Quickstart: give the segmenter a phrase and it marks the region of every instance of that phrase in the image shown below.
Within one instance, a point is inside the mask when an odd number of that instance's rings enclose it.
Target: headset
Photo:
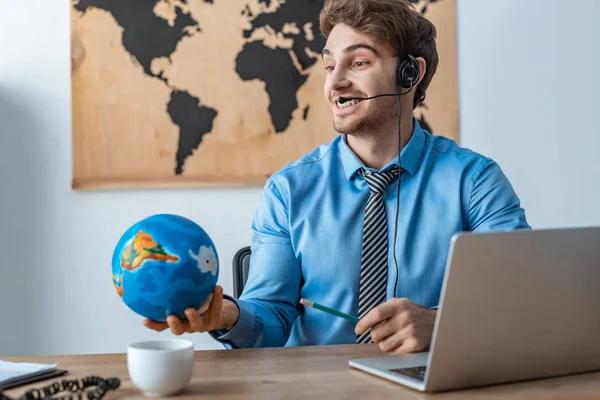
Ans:
[[[399,63],[396,73],[396,83],[403,89],[409,89],[404,93],[381,94],[370,97],[363,98],[359,97],[338,97],[338,101],[342,104],[353,99],[366,100],[387,96],[401,96],[407,94],[414,86],[418,81],[420,77],[420,68],[419,64],[413,56],[409,54],[404,60]]]
[[[396,76],[398,85],[403,88],[410,89],[417,83],[420,77],[420,68],[419,64],[413,56],[409,54],[398,66]]]
[[[342,104],[353,99],[367,100],[387,96],[398,96],[398,163],[400,171],[397,184],[397,202],[394,235],[393,252],[394,260],[397,271],[394,289],[394,296],[396,295],[399,273],[399,269],[396,254],[396,248],[398,224],[400,205],[400,185],[402,168],[401,159],[401,144],[402,140],[401,129],[401,101],[400,97],[409,93],[419,80],[420,76],[420,65],[412,55],[408,54],[399,64],[396,73],[396,80],[397,84],[401,89],[400,93],[386,94],[380,94],[375,96],[363,98],[351,97],[352,98],[339,97],[338,102]],[[418,86],[416,95],[421,96],[420,101],[424,101],[425,93],[419,93]],[[403,94],[402,89],[407,89]]]

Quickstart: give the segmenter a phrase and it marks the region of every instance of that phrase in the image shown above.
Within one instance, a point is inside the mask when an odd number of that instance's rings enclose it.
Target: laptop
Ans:
[[[391,355],[349,360],[349,366],[424,392],[436,392],[550,377],[600,370],[600,227],[507,231],[482,233],[462,232],[452,237],[430,351],[396,356]]]

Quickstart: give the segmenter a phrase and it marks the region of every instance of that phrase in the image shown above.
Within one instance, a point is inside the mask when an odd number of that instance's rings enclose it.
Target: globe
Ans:
[[[164,322],[169,315],[176,315],[182,319],[186,319],[184,312],[188,307],[205,310],[218,279],[219,263],[215,246],[207,233],[196,223],[185,217],[169,214],[158,214],[146,218],[134,224],[126,230],[116,245],[112,258],[112,276],[114,287],[124,303],[134,312],[146,318]]]

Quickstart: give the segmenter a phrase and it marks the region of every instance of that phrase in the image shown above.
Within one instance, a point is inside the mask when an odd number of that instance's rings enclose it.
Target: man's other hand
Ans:
[[[359,322],[355,328],[355,334],[360,335],[371,328],[370,336],[374,343],[377,343],[382,351],[393,354],[403,354],[424,351],[430,347],[434,326],[437,311],[420,306],[405,298],[394,298],[370,310]]]

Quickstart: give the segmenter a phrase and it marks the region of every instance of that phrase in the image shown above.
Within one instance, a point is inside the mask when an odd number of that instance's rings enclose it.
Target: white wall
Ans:
[[[220,282],[230,293],[232,285],[230,262],[235,251],[250,242],[250,222],[260,198],[260,188],[214,189],[114,192],[75,192],[70,189],[71,158],[70,123],[69,0],[0,0],[0,219],[0,356],[112,352],[123,352],[129,342],[171,333],[154,334],[141,326],[141,319],[122,303],[111,285],[110,258],[116,240],[131,222],[153,213],[168,212],[186,215],[200,223],[215,241],[223,266]],[[599,1],[582,0],[568,8],[559,0],[458,0],[459,80],[462,144],[497,159],[513,183],[535,228],[600,224],[600,212],[597,206],[600,166],[594,154],[600,143],[594,112],[599,104],[600,78],[594,71],[600,60],[597,50]],[[191,336],[199,348],[222,348],[205,334]]]
[[[559,0],[458,0],[459,89],[462,144],[497,160],[517,190],[530,222],[536,228],[543,228],[600,225],[600,164],[598,154],[600,147],[600,123],[598,111],[600,107],[600,77],[597,72],[600,62],[598,16],[600,12],[600,0],[584,0],[571,3]]]
[[[222,268],[219,283],[232,294],[231,260],[236,250],[250,243],[250,224],[261,195],[261,188],[132,191],[126,192],[77,192],[70,189],[71,163],[70,111],[69,0],[0,0],[0,146],[0,356],[71,353],[122,352],[131,341],[171,335],[168,331],[158,334],[141,325],[142,319],[127,308],[112,287],[110,262],[115,242],[131,223],[154,213],[167,212],[185,215],[199,223],[211,235],[219,254]],[[223,348],[206,334],[191,336],[199,348]]]

